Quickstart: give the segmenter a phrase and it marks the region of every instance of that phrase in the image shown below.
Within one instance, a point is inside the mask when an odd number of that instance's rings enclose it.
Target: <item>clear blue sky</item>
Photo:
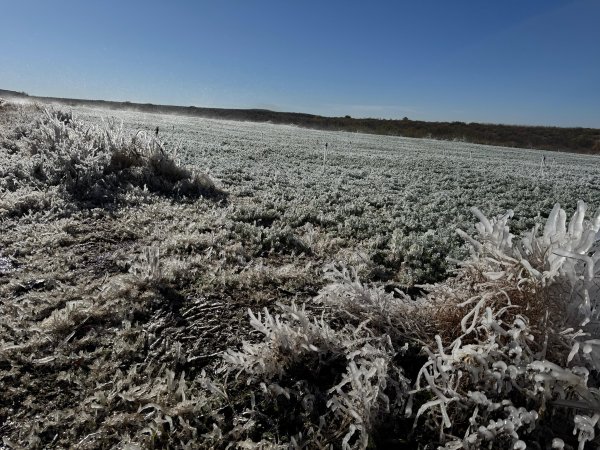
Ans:
[[[410,118],[428,120],[450,120],[600,127],[600,0],[501,0],[378,1],[276,0],[166,1],[0,0],[0,88],[25,91],[30,94],[186,105],[248,108],[253,107],[359,117]]]

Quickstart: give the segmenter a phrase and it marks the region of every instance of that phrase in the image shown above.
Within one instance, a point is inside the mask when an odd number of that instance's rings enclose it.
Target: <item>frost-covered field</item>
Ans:
[[[577,200],[583,200],[593,207],[600,207],[600,157],[439,141],[338,132],[325,132],[287,126],[120,112],[112,112],[131,131],[160,129],[161,137],[173,147],[179,147],[179,157],[184,163],[198,166],[222,182],[227,191],[242,198],[231,205],[242,214],[261,222],[261,217],[295,229],[310,224],[308,231],[315,232],[321,240],[338,242],[344,247],[364,251],[368,259],[380,268],[379,275],[408,286],[445,278],[446,256],[459,257],[462,242],[455,233],[455,228],[471,229],[473,220],[469,208],[476,205],[485,213],[493,216],[511,209],[516,213],[512,223],[517,231],[531,228],[536,213],[547,215],[557,201],[571,213]],[[81,114],[94,120],[105,115],[105,111],[86,109]]]
[[[589,214],[600,206],[598,157],[425,140],[316,131],[293,127],[88,109],[64,112],[0,103],[0,437],[0,448],[213,448],[456,449],[598,448],[600,344],[598,269],[600,216]]]

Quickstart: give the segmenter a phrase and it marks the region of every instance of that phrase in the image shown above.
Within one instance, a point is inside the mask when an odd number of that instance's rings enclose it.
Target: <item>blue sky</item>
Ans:
[[[126,1],[0,0],[0,87],[40,95],[218,107],[263,108],[357,117],[410,118],[414,119],[600,127],[600,0],[406,1],[259,1]]]

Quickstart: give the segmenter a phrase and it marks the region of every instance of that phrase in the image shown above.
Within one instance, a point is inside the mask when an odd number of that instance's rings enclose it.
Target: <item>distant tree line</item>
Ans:
[[[344,117],[326,117],[312,114],[279,112],[261,109],[231,109],[173,106],[97,100],[87,100],[29,96],[28,98],[42,102],[58,102],[73,106],[82,105],[156,113],[164,113],[223,119],[291,124],[308,128],[421,138],[428,138],[444,140],[457,140],[474,143],[514,147],[566,151],[590,154],[600,154],[600,129],[509,125],[455,122],[431,122],[410,120],[406,117],[400,120],[393,119],[353,118],[348,115]],[[24,93],[0,90],[0,97],[23,97]]]

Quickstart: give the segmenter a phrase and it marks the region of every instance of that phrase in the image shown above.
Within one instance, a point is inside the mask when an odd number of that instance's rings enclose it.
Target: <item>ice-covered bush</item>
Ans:
[[[130,135],[114,120],[108,120],[98,127],[79,120],[70,113],[52,110],[44,110],[43,115],[34,122],[26,137],[29,159],[26,163],[26,168],[33,185],[40,189],[49,186],[58,186],[73,200],[99,204],[111,203],[119,199],[122,193],[132,188],[171,196],[195,198],[200,196],[219,197],[223,194],[206,175],[193,172],[186,168],[179,166],[160,140],[143,132]]]
[[[326,447],[328,442],[340,442],[343,448],[367,447],[369,434],[382,415],[401,409],[408,386],[405,377],[391,369],[392,345],[384,336],[373,336],[363,327],[348,326],[335,330],[322,319],[311,318],[305,309],[292,305],[288,307],[280,304],[281,314],[273,315],[265,308],[264,315],[250,313],[251,325],[263,335],[263,341],[258,343],[244,342],[241,351],[228,351],[224,358],[226,370],[244,376],[247,384],[253,386],[252,405],[247,412],[258,422],[269,412],[280,431],[285,428],[289,434],[295,436],[294,441],[300,447]]]
[[[480,220],[477,239],[458,231],[472,246],[472,256],[463,262],[456,278],[430,288],[427,300],[430,306],[423,309],[433,318],[436,345],[425,346],[429,359],[417,376],[413,396],[425,391],[434,398],[419,406],[416,416],[425,415],[439,426],[440,440],[446,442],[446,448],[480,448],[484,446],[525,448],[525,442],[543,440],[542,430],[546,430],[559,418],[571,417],[577,430],[585,420],[574,417],[571,409],[593,411],[599,407],[597,341],[597,314],[599,298],[594,284],[595,272],[594,263],[598,258],[596,235],[600,226],[598,214],[585,222],[586,204],[579,202],[576,212],[567,225],[565,211],[556,205],[547,220],[542,232],[537,227],[517,240],[510,232],[508,222],[513,212],[489,221],[478,209],[472,209]],[[579,438],[581,449],[585,440],[594,438],[591,421]]]

